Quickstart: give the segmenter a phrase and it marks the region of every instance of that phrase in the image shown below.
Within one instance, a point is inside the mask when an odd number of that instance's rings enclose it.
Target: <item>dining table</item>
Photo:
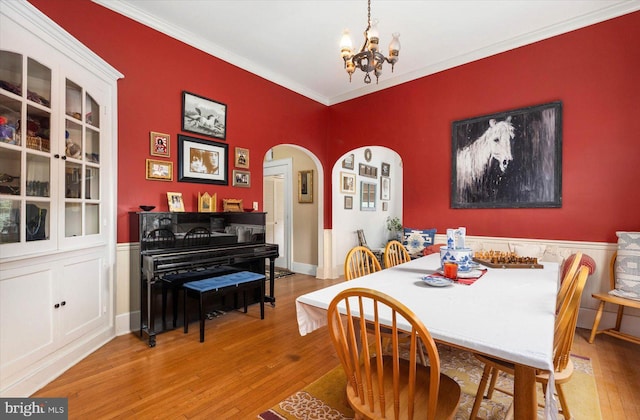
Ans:
[[[556,419],[557,405],[553,396],[555,388],[553,377],[553,349],[556,297],[559,283],[559,264],[555,262],[540,263],[537,268],[497,268],[478,266],[473,273],[459,273],[460,277],[480,276],[475,280],[461,279],[444,286],[428,280],[441,270],[440,254],[431,254],[393,267],[317,290],[297,297],[296,308],[299,333],[303,336],[327,325],[327,310],[334,297],[342,290],[357,287],[365,287],[385,293],[407,306],[425,325],[435,341],[475,353],[501,359],[514,364],[514,414],[516,419],[537,419],[536,369],[550,371],[544,413],[545,419]]]

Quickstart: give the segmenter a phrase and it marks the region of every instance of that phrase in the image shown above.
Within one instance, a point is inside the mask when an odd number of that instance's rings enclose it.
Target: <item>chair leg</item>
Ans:
[[[562,386],[561,384],[556,384],[556,390],[559,399],[562,412],[563,415],[565,420],[569,420],[572,418],[570,413],[568,404],[563,391]]]
[[[491,372],[491,379],[489,387],[486,395],[487,399],[492,399],[493,393],[495,389],[496,382],[499,375],[499,370],[492,367]]]
[[[604,301],[601,301],[598,308],[594,321],[592,328],[591,334],[589,339],[589,343],[593,343],[598,330],[598,327],[600,322],[604,307],[605,303]]]
[[[476,420],[480,407],[482,401],[484,397],[484,393],[489,379],[489,375],[492,373],[493,369],[490,365],[485,365],[482,377],[478,387],[472,410],[470,416],[470,420]]]
[[[616,322],[615,331],[620,331],[622,319],[623,318],[624,306],[620,305],[618,307]]]

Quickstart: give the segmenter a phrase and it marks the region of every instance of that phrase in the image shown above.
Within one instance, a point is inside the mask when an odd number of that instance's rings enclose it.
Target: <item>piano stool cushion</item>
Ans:
[[[224,275],[185,283],[183,287],[202,293],[204,292],[213,291],[226,287],[233,286],[237,286],[241,284],[266,279],[263,274],[245,271],[233,273]]]

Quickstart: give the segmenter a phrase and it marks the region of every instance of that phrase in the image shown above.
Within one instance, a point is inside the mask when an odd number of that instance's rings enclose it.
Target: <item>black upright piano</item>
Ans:
[[[132,281],[130,293],[131,309],[131,331],[139,331],[140,338],[147,339],[149,346],[155,347],[157,334],[177,327],[181,320],[182,311],[178,307],[183,299],[178,299],[183,283],[239,270],[249,271],[265,274],[266,260],[269,259],[270,281],[265,301],[275,305],[274,284],[274,266],[278,253],[278,244],[265,244],[265,230],[266,212],[227,212],[205,213],[183,212],[131,212],[131,237],[139,237],[140,282]],[[256,295],[248,298],[255,302],[259,300],[259,288]]]

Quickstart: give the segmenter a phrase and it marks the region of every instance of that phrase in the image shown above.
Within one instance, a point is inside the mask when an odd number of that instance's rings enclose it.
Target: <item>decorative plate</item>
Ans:
[[[443,287],[448,286],[453,284],[453,281],[449,279],[440,277],[436,277],[427,275],[427,276],[422,277],[422,280],[428,285],[434,287]]]

